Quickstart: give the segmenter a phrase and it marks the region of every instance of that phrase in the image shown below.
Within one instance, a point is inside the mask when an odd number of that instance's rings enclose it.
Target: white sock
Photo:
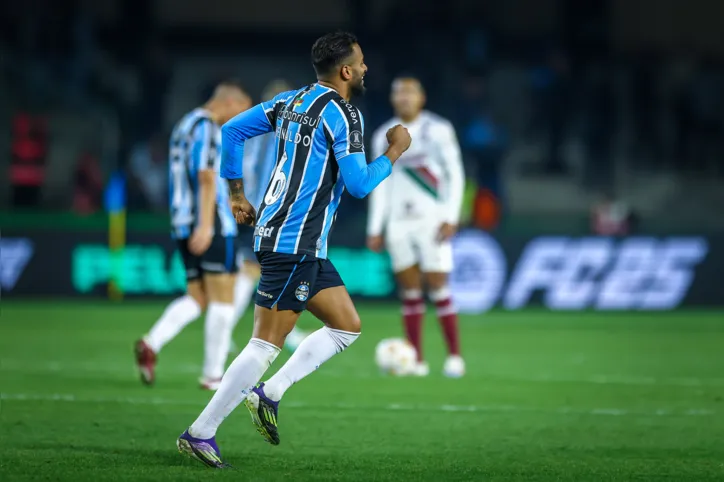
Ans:
[[[258,382],[279,353],[279,348],[272,344],[260,339],[252,338],[247,345],[231,364],[223,377],[218,389],[206,407],[189,429],[189,433],[194,437],[205,439],[213,437],[222,422],[246,397],[250,391]]]
[[[197,302],[190,295],[185,295],[176,299],[170,303],[162,315],[152,328],[144,340],[153,351],[157,353],[186,326],[197,318],[201,313],[201,309]]]
[[[232,330],[236,325],[245,312],[250,303],[257,285],[256,280],[241,272],[236,278],[234,290],[234,318]]]
[[[203,373],[204,378],[210,380],[217,380],[221,378],[224,373],[225,364],[230,348],[233,325],[234,307],[232,304],[216,302],[210,302],[208,308],[205,323],[205,349]]]
[[[311,373],[334,355],[341,352],[355,341],[360,334],[333,329],[325,326],[306,337],[281,369],[265,383],[264,392],[268,397],[275,401],[279,401],[289,387]]]

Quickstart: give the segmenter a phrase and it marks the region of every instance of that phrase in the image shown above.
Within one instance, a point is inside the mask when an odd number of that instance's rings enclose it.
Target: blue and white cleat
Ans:
[[[462,378],[465,374],[465,363],[462,357],[458,355],[449,355],[446,360],[443,369],[443,375],[449,378]]]
[[[267,397],[264,392],[264,383],[261,383],[254,387],[244,402],[252,417],[252,421],[256,427],[258,432],[268,442],[273,445],[278,445],[280,442],[277,425],[278,415],[278,407],[279,403],[272,400]]]
[[[185,454],[199,461],[212,468],[222,469],[225,468],[231,468],[231,465],[227,464],[222,461],[220,451],[213,437],[209,439],[201,439],[191,436],[187,429],[177,440],[177,447],[180,453]]]

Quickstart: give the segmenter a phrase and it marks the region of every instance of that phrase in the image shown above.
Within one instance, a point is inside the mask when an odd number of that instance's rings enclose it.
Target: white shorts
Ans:
[[[453,260],[452,247],[450,241],[439,242],[437,238],[440,226],[439,222],[408,221],[391,223],[386,231],[386,246],[391,258],[392,266],[395,273],[402,271],[415,265],[419,265],[421,271],[427,273],[450,273],[453,268]]]

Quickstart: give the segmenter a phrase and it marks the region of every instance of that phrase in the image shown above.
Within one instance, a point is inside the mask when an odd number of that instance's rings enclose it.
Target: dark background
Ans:
[[[467,179],[463,225],[491,233],[514,260],[524,243],[540,235],[701,235],[710,240],[710,252],[698,272],[713,273],[722,268],[720,239],[724,229],[724,3],[714,0],[681,1],[671,0],[534,0],[482,1],[329,0],[254,2],[227,0],[103,0],[33,0],[3,3],[0,9],[0,136],[0,226],[3,236],[30,236],[37,227],[64,240],[55,264],[42,265],[53,276],[69,276],[57,267],[67,266],[70,246],[108,238],[108,216],[104,208],[104,193],[111,178],[125,180],[128,242],[142,232],[167,245],[167,135],[179,116],[203,102],[217,80],[230,76],[239,77],[257,102],[266,83],[280,77],[298,86],[314,80],[308,54],[314,38],[332,29],[350,29],[358,35],[369,67],[367,96],[356,100],[366,116],[367,137],[392,114],[388,99],[390,81],[398,74],[418,75],[428,91],[428,108],[454,122],[463,149]],[[345,197],[332,244],[362,248],[365,234],[366,202]],[[689,298],[694,302],[718,303],[722,295],[699,273]],[[614,233],[604,232],[592,213],[625,213]],[[49,281],[30,275],[35,259],[14,289],[35,291]],[[51,292],[71,290],[65,283]]]

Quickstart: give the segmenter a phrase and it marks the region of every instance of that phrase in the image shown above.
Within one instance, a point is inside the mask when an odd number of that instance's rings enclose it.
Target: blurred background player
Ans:
[[[426,100],[424,90],[419,80],[413,77],[399,77],[392,83],[391,100],[396,115],[377,130],[372,139],[373,156],[381,155],[386,147],[385,132],[398,122],[407,127],[413,140],[411,147],[394,167],[392,175],[371,194],[368,224],[368,248],[379,253],[385,245],[389,252],[403,303],[402,312],[407,338],[417,351],[418,361],[414,374],[425,377],[430,371],[423,357],[421,335],[425,304],[423,297],[423,285],[427,290],[427,295],[434,304],[448,348],[448,355],[442,372],[448,377],[461,377],[466,369],[460,353],[457,315],[448,286],[448,277],[454,265],[450,239],[456,232],[463,200],[464,176],[461,154],[455,132],[450,122],[423,109]]]
[[[248,140],[245,145],[243,167],[245,193],[255,209],[259,209],[264,194],[271,178],[276,162],[276,135],[272,132]],[[234,326],[244,314],[256,289],[260,273],[260,268],[253,251],[253,228],[242,227],[239,232],[239,250],[238,263],[241,268],[236,279],[234,301],[235,307]],[[291,85],[284,80],[277,79],[270,82],[263,91],[262,98],[268,100],[284,92],[293,90]],[[286,338],[284,347],[293,352],[307,334],[296,325]],[[235,346],[231,352],[238,352]]]
[[[234,284],[237,270],[236,255],[237,224],[232,214],[228,199],[228,186],[219,176],[221,145],[220,125],[251,106],[251,99],[236,81],[226,81],[219,84],[206,104],[186,114],[174,128],[171,138],[169,159],[170,181],[170,209],[172,236],[176,241],[186,269],[187,293],[172,302],[148,333],[136,343],[136,358],[142,382],[149,385],[154,382],[156,358],[161,349],[186,326],[206,310],[203,373],[199,384],[206,389],[215,389],[223,375],[234,323]]]

